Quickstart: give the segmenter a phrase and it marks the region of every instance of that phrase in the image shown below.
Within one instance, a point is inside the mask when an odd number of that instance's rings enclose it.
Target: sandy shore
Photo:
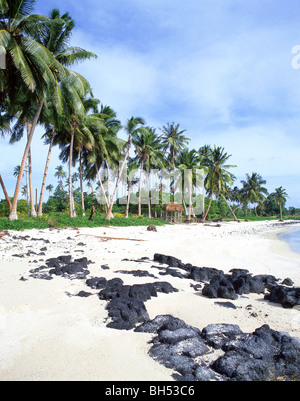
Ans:
[[[135,381],[172,380],[172,371],[157,363],[148,356],[149,344],[152,335],[130,331],[113,330],[106,327],[106,301],[101,301],[97,296],[98,290],[93,291],[94,295],[84,299],[76,296],[80,290],[89,291],[84,280],[71,280],[56,276],[50,281],[29,277],[29,270],[43,265],[46,259],[66,254],[79,258],[85,256],[94,263],[89,265],[90,277],[121,278],[127,284],[152,282],[156,280],[169,282],[180,291],[172,294],[161,294],[145,303],[151,319],[158,315],[169,314],[182,319],[188,324],[202,329],[211,323],[237,323],[244,332],[251,332],[266,323],[274,330],[285,331],[296,337],[300,337],[300,314],[298,308],[288,309],[264,300],[262,295],[255,294],[243,295],[233,302],[237,309],[228,309],[215,304],[217,300],[206,298],[192,288],[193,281],[169,276],[160,276],[158,270],[151,268],[155,252],[170,255],[200,267],[213,267],[228,272],[233,268],[248,269],[251,274],[271,274],[280,279],[291,278],[295,286],[300,287],[300,255],[291,251],[288,245],[277,238],[278,233],[294,226],[281,226],[273,222],[251,222],[243,223],[227,222],[220,226],[196,224],[158,227],[156,232],[148,232],[145,227],[50,230],[32,230],[20,232],[12,232],[0,238],[0,380],[131,380]],[[118,272],[118,270],[146,270],[158,278],[136,277]],[[143,241],[116,240],[102,241],[98,236],[137,239]],[[150,261],[140,262],[131,261],[147,256]],[[102,269],[105,264],[110,269]]]

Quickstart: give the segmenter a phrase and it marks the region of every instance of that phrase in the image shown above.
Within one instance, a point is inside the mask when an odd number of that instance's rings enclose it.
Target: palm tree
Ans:
[[[49,193],[49,195],[53,192],[54,186],[51,184],[49,184],[46,188],[46,189]]]
[[[246,173],[247,181],[241,181],[243,185],[244,197],[243,196],[244,201],[244,204],[251,203],[257,203],[259,207],[263,207],[263,202],[268,194],[268,193],[267,189],[262,186],[266,184],[266,180],[263,179],[260,174],[252,172],[251,177],[248,173],[247,175]],[[255,208],[255,212],[257,216],[257,208]]]
[[[141,214],[141,189],[142,173],[144,170],[144,164],[146,167],[146,174],[148,186],[148,214],[150,219],[151,217],[150,188],[149,171],[151,167],[164,167],[164,153],[162,150],[162,144],[154,129],[149,127],[146,127],[134,133],[132,141],[135,148],[136,157],[134,161],[140,164],[139,195],[138,209],[139,217]]]
[[[103,119],[104,124],[108,131],[105,134],[104,139],[106,143],[105,147],[108,151],[103,152],[104,162],[104,166],[107,171],[107,184],[108,202],[110,205],[110,168],[116,173],[118,170],[119,165],[119,161],[121,157],[121,147],[125,143],[116,137],[120,129],[122,128],[121,123],[117,118],[116,112],[110,107],[106,105],[101,104],[101,108],[99,113],[99,117]]]
[[[282,188],[282,186],[280,187],[275,189],[275,193],[271,194],[276,203],[280,206],[280,221],[283,221],[283,213],[282,208],[285,204],[287,200],[288,195],[285,189]]]
[[[241,182],[243,185],[241,189],[239,189],[236,187],[234,188],[235,200],[239,201],[239,204],[229,213],[225,216],[221,219],[229,217],[232,214],[244,204],[250,203],[258,203],[261,205],[266,196],[268,192],[266,188],[262,187],[266,182],[266,181],[262,179],[261,175],[257,173],[252,173],[252,175],[246,174],[246,180],[242,180]]]
[[[119,170],[119,172],[114,191],[108,211],[106,216],[106,220],[110,220],[112,217],[112,210],[114,202],[119,183],[121,179],[129,154],[132,140],[132,138],[136,133],[140,131],[142,127],[145,123],[144,119],[140,117],[131,117],[127,122],[124,128],[128,136],[128,140],[126,144],[125,145],[126,151],[124,159],[122,164]]]
[[[187,221],[191,221],[191,213],[193,204],[192,199],[193,186],[195,175],[195,169],[199,169],[200,163],[200,159],[199,155],[194,149],[192,150],[184,149],[186,150],[183,150],[179,158],[178,163],[179,163],[178,168],[183,172],[186,170],[190,170],[192,174],[189,174],[187,178],[187,182],[184,183],[187,184],[187,188],[189,197],[189,207],[187,217]],[[182,188],[182,185],[179,186]],[[183,196],[182,199],[184,199]]]
[[[63,180],[66,176],[66,174],[64,170],[63,171],[63,166],[61,165],[56,167],[56,173],[53,175],[58,178],[59,184],[59,189],[62,190],[63,184]]]
[[[5,49],[6,55],[6,69],[0,70],[0,104],[7,106],[7,112],[11,115],[16,115],[17,112],[24,110],[24,103],[30,98],[35,107],[35,112],[21,164],[20,174],[17,181],[13,202],[9,218],[9,220],[17,220],[17,200],[21,185],[22,176],[32,139],[46,96],[50,97],[55,105],[59,108],[59,88],[57,84],[57,75],[63,76],[64,72],[62,66],[54,59],[52,54],[38,42],[31,38],[36,31],[41,29],[50,21],[45,17],[31,14],[35,1],[33,0],[13,0],[8,2],[4,0],[0,2],[0,17],[1,21],[0,40],[0,46]]]
[[[90,179],[87,183],[87,187],[91,189],[92,199],[94,199],[94,194],[93,185],[93,181],[91,180]]]
[[[228,171],[228,169],[237,166],[225,164],[231,156],[224,152],[224,148],[214,146],[214,149],[211,150],[203,160],[204,164],[208,167],[208,172],[205,181],[205,186],[210,196],[209,204],[204,217],[205,222],[211,206],[213,196],[218,193],[224,193],[224,186],[232,183],[234,178],[235,178],[233,174]]]
[[[104,144],[103,137],[108,130],[105,126],[103,120],[98,113],[88,114],[89,110],[96,111],[96,108],[99,101],[91,98],[82,97],[81,94],[76,94],[75,101],[77,97],[77,102],[73,104],[68,99],[68,107],[67,109],[68,115],[57,138],[57,140],[62,150],[60,157],[65,163],[69,159],[69,193],[70,217],[75,217],[72,184],[72,168],[78,158],[81,166],[81,156],[84,148],[89,152],[93,152],[98,141],[100,147]]]
[[[128,178],[127,176],[128,188],[128,194],[127,198],[126,207],[125,218],[128,218],[129,216],[129,207],[130,203],[131,191],[132,185],[135,185],[139,181],[138,179],[133,177],[133,176],[136,170],[137,172],[138,167],[138,163],[136,163],[134,159],[129,157],[128,159],[127,168]]]
[[[175,169],[175,160],[179,155],[182,151],[182,150],[186,148],[190,140],[190,139],[183,135],[186,130],[180,130],[179,124],[175,125],[174,121],[172,124],[169,123],[161,129],[162,133],[161,140],[164,145],[164,151],[169,151],[172,164],[174,171]]]
[[[73,30],[75,26],[75,22],[67,12],[61,15],[59,9],[53,8],[49,15],[49,21],[53,23],[44,24],[41,30],[37,30],[33,32],[33,38],[40,43],[52,53],[57,61],[62,65],[66,67],[72,66],[80,61],[82,61],[93,58],[98,58],[95,54],[78,47],[68,47]]]
[[[10,211],[11,209],[11,203],[7,192],[6,189],[5,185],[1,176],[1,173],[0,176],[0,184],[2,188],[3,192],[5,196],[5,198],[9,208]]]
[[[74,27],[74,23],[67,14],[59,19],[59,12],[54,12],[50,19],[40,16],[28,14],[33,10],[35,0],[15,0],[8,3],[4,0],[0,4],[2,12],[0,16],[4,28],[0,33],[0,43],[7,51],[7,69],[0,72],[3,83],[0,89],[0,95],[13,106],[13,112],[26,109],[22,105],[30,99],[35,106],[35,113],[20,169],[23,171],[35,128],[45,102],[50,99],[60,113],[63,105],[61,94],[60,82],[67,79],[73,87],[75,78],[81,82],[76,85],[82,85],[82,80],[79,75],[63,67],[68,66],[77,61],[95,56],[91,53],[87,54],[84,50],[77,48],[66,48],[66,43],[70,35],[70,31]],[[17,206],[17,199],[21,181],[20,176],[17,182],[13,204],[9,219],[13,220],[17,218],[16,210]],[[61,36],[61,28],[65,24],[69,26]],[[61,47],[53,48],[55,42],[59,42]]]
[[[76,24],[67,12],[61,16],[59,10],[53,9],[48,18],[56,24],[46,25],[41,32],[36,32],[35,39],[47,48],[54,55],[55,59],[65,67],[69,67],[78,62],[84,60],[97,57],[96,55],[83,49],[76,47],[67,47],[71,37],[72,31]],[[42,210],[43,194],[46,183],[47,173],[54,139],[55,131],[61,123],[61,116],[57,114],[55,108],[48,104],[46,115],[43,121],[47,128],[48,132],[47,132],[49,148],[41,191],[39,205],[38,216],[42,215]],[[84,210],[83,200],[82,198],[83,209]],[[82,189],[82,179],[81,181],[81,187]],[[83,197],[83,193],[81,189],[82,196]]]
[[[46,145],[47,144],[49,144],[49,147],[46,162],[41,189],[39,201],[38,212],[37,214],[39,217],[42,216],[43,197],[45,188],[45,186],[47,191],[48,185],[46,188],[46,184],[47,176],[49,167],[50,159],[52,151],[55,132],[55,127],[53,126],[54,127],[48,129],[44,135]]]
[[[26,185],[23,185],[21,189],[21,193],[24,198],[27,199],[28,197],[28,189]]]

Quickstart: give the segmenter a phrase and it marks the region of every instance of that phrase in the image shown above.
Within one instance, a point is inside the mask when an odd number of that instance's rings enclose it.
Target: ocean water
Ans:
[[[280,235],[279,237],[286,242],[287,242],[292,250],[293,251],[300,254],[300,228],[296,228],[281,234]]]

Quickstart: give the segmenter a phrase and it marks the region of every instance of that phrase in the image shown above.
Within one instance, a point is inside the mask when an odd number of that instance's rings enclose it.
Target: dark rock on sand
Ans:
[[[295,306],[300,305],[300,288],[291,288],[283,286],[277,285],[278,286],[273,286],[270,291],[270,294],[265,295],[265,299],[266,299],[271,302],[275,303],[279,303],[285,308],[292,308]]]
[[[107,284],[107,280],[106,279],[102,277],[103,278],[93,278],[86,280],[86,285],[93,289],[100,289],[105,288]]]
[[[222,274],[217,276],[216,276],[211,279],[210,283],[205,285],[202,291],[202,294],[210,298],[224,298],[234,300],[238,298],[237,292],[236,294],[233,284]]]
[[[56,258],[51,258],[45,261],[46,266],[42,266],[38,268],[30,270],[30,277],[42,279],[51,279],[53,275],[61,276],[72,279],[84,279],[90,272],[87,268],[91,262],[85,257],[73,260],[71,255],[63,255]]]
[[[106,286],[100,291],[99,296],[100,299],[110,301],[105,308],[109,311],[108,315],[113,320],[106,326],[108,327],[121,330],[130,330],[136,327],[136,324],[145,322],[149,320],[149,316],[144,303],[152,297],[156,297],[158,292],[169,293],[178,291],[170,283],[164,282],[159,282],[143,284],[136,284],[131,286],[122,284],[124,283],[119,277],[111,280],[107,281]]]
[[[267,289],[270,293],[265,295],[264,299],[271,301],[269,302],[280,303],[285,308],[292,308],[300,304],[300,288],[292,287],[293,283],[291,279],[287,278],[281,283],[284,285],[278,285],[279,279],[271,275],[258,275],[252,276],[247,269],[234,269],[230,270],[230,274],[226,274],[221,270],[213,268],[192,266],[190,263],[184,264],[181,260],[174,257],[156,253],[154,256],[154,261],[168,265],[168,268],[152,266],[161,270],[160,275],[171,275],[175,277],[192,279],[198,283],[202,282],[206,284],[202,290],[202,295],[212,298],[221,298],[235,300],[238,296],[251,293],[264,294]],[[169,267],[173,267],[184,270],[184,273]],[[193,287],[198,291],[200,288]]]
[[[168,315],[162,315],[149,322],[143,323],[134,331],[156,332],[157,336],[152,339],[153,345],[149,351],[149,355],[167,368],[173,369],[179,373],[172,376],[177,380],[192,381],[255,381],[278,380],[300,380],[300,339],[294,338],[285,333],[272,330],[269,326],[265,325],[250,334],[242,332],[239,326],[230,324],[213,324],[206,327],[201,332],[196,328],[187,325],[181,320]],[[224,352],[221,356],[219,351]]]
[[[121,298],[115,298],[111,300],[108,304],[106,308],[108,311],[108,317],[112,318],[112,322],[108,323],[107,327],[120,330],[129,330],[135,327],[136,323],[143,322],[149,320],[149,316],[143,302],[133,298],[127,297],[123,297]]]

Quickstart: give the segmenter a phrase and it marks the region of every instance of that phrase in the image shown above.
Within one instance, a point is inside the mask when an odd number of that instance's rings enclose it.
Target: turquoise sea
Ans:
[[[296,228],[281,234],[280,234],[279,238],[287,242],[292,250],[293,251],[300,254],[300,228]]]

